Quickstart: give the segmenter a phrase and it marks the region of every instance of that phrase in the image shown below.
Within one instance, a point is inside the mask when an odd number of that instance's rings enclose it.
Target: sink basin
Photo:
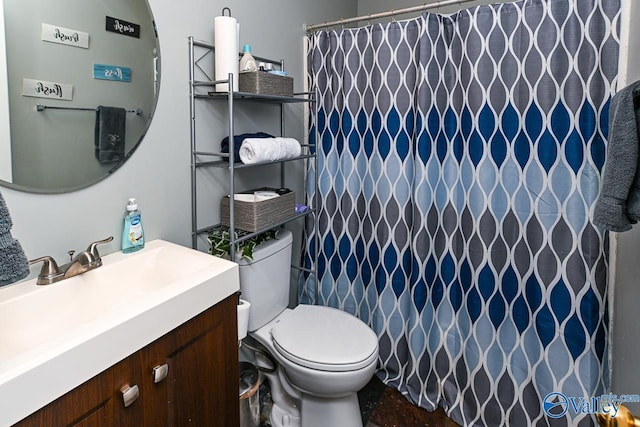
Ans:
[[[45,286],[35,285],[35,279],[0,289],[0,399],[3,409],[0,413],[0,425],[11,425],[180,325],[196,315],[239,290],[237,264],[159,239],[148,243],[144,249],[132,254],[113,253],[102,257],[104,266],[78,276]]]

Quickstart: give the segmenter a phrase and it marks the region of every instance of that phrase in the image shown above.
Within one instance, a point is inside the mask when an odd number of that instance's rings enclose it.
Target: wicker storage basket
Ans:
[[[241,92],[255,93],[255,94],[293,97],[293,77],[282,76],[260,71],[256,72],[244,72],[239,74],[238,90]]]
[[[287,189],[261,188],[244,192],[239,194],[252,194],[256,191],[273,191],[279,194],[279,197],[255,202],[247,202],[238,200],[234,200],[235,228],[246,231],[253,232],[273,226],[291,217],[295,214],[295,193]],[[230,196],[224,196],[221,201],[221,223],[225,226],[230,226]]]

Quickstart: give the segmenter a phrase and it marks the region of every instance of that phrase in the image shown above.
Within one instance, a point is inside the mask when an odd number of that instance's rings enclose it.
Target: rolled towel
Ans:
[[[29,266],[28,261],[19,242],[12,237],[10,231],[12,227],[12,221],[6,203],[0,193],[0,287],[20,280],[26,277],[29,273]]]
[[[241,162],[239,155],[240,146],[243,140],[249,138],[274,138],[274,135],[269,134],[264,132],[258,132],[254,133],[245,133],[237,135],[234,135],[234,162]],[[227,135],[221,142],[221,153],[229,153],[229,138]],[[226,159],[230,161],[230,156]]]
[[[292,138],[277,137],[275,138],[264,138],[258,139],[250,138],[244,139],[240,148],[239,156],[242,162],[246,164],[253,164],[271,161],[283,160],[300,156],[303,149],[297,140]]]

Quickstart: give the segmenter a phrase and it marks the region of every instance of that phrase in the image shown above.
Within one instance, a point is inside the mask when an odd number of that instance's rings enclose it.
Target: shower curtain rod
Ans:
[[[388,17],[403,14],[422,11],[432,9],[436,9],[445,6],[468,3],[475,0],[442,0],[435,3],[416,6],[400,9],[366,15],[349,18],[345,18],[334,21],[310,25],[305,25],[305,31],[310,32],[318,29],[330,27],[336,25],[341,25],[356,22]]]

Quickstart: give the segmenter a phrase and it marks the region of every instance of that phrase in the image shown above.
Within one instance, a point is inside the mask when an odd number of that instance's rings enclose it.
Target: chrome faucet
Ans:
[[[105,239],[91,243],[86,250],[73,257],[74,251],[68,251],[72,258],[70,262],[59,268],[53,257],[45,256],[28,261],[31,265],[39,262],[44,262],[41,271],[36,281],[37,285],[48,285],[83,273],[101,266],[102,261],[97,249],[97,245],[111,242],[113,239],[112,235]]]

